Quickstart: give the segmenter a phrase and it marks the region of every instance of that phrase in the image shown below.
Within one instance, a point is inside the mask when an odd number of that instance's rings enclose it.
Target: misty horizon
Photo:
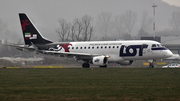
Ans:
[[[131,0],[113,0],[115,1],[109,0],[90,1],[78,0],[72,1],[66,0],[58,1],[46,1],[46,0],[42,2],[40,1],[24,1],[18,0],[18,2],[13,0],[10,4],[8,1],[3,0],[1,2],[0,11],[3,13],[0,17],[0,33],[1,39],[6,39],[11,40],[14,42],[21,40],[23,41],[22,33],[20,23],[18,16],[18,13],[26,13],[30,18],[42,34],[45,37],[49,39],[54,41],[58,41],[59,40],[56,30],[59,26],[58,21],[61,18],[65,19],[67,22],[72,23],[74,19],[78,18],[82,18],[84,15],[88,15],[92,17],[93,19],[93,26],[95,26],[95,32],[93,38],[92,36],[92,40],[98,40],[103,38],[104,34],[97,28],[98,16],[100,14],[103,12],[106,12],[111,14],[111,20],[114,21],[115,17],[121,15],[127,11],[131,11],[136,13],[137,14],[137,18],[136,23],[135,23],[131,33],[132,37],[136,38],[138,34],[141,27],[142,14],[144,11],[147,12],[147,18],[153,18],[153,10],[152,5],[154,2],[153,0],[136,0],[136,2]],[[156,33],[165,31],[166,30],[172,30],[171,26],[169,25],[169,21],[171,18],[173,12],[175,11],[179,11],[180,7],[170,5],[160,0],[155,0],[155,3],[159,6],[156,7]],[[112,31],[108,33],[107,38],[108,36],[110,40],[116,39],[115,38],[119,37],[116,31],[112,29]],[[152,28],[148,33],[153,36],[153,27],[151,26]],[[123,34],[127,33],[127,31],[125,31],[121,34]]]

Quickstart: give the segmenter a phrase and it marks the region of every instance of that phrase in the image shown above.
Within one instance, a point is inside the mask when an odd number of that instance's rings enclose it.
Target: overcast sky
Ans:
[[[54,41],[57,41],[57,35],[55,31],[58,27],[57,19],[61,18],[65,18],[69,21],[71,21],[76,18],[79,17],[79,18],[86,14],[91,16],[96,20],[97,15],[101,13],[102,12],[111,12],[114,16],[122,14],[123,12],[127,10],[131,10],[135,11],[139,15],[141,14],[143,10],[147,11],[152,18],[152,11],[152,7],[151,7],[153,3],[159,3],[163,1],[161,0],[0,0],[0,19],[2,24],[2,21],[5,26],[6,24],[6,28],[3,28],[14,37],[8,37],[6,38],[11,38],[13,40],[12,38],[18,39],[22,39],[22,33],[19,20],[18,13],[26,13],[34,23],[36,26],[44,36]],[[170,17],[169,15],[168,18],[166,14],[161,16],[167,17],[166,19],[166,20],[158,18],[157,16],[157,18],[159,22],[157,22],[157,30],[160,30],[165,28],[168,27],[167,23],[167,21]],[[171,5],[175,5],[180,7],[180,0],[163,0]],[[157,13],[160,12],[159,14],[162,13],[161,7],[161,5],[158,5]],[[173,12],[172,11],[166,12],[170,15]],[[162,7],[162,8],[166,10],[167,9]],[[140,21],[140,17],[138,20]]]

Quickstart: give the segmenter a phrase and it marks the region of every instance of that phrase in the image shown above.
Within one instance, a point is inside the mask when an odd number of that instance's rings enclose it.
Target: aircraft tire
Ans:
[[[152,65],[150,65],[149,68],[154,68],[154,66]]]
[[[84,68],[89,68],[90,66],[90,64],[88,63],[83,63],[82,66]]]
[[[107,65],[103,65],[105,66],[98,66],[101,68],[107,68]]]

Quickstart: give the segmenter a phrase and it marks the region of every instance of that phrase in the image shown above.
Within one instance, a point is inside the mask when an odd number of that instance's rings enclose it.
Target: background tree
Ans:
[[[114,21],[114,27],[118,34],[120,40],[121,37],[121,34],[125,33],[124,32],[124,26],[123,22],[122,15],[116,15]]]
[[[128,12],[127,10],[124,14],[123,12],[122,18],[126,29],[127,29],[127,32],[130,36],[131,34],[131,32],[133,28],[135,23],[136,23],[137,19],[137,14],[134,12],[130,10]]]
[[[180,28],[180,12],[174,12],[173,11],[172,16],[169,22],[170,25],[173,29],[174,30],[178,31]]]
[[[112,21],[113,23],[112,18],[112,14],[108,12],[103,12],[99,14],[98,17],[97,24],[98,28],[100,31],[101,32],[104,34],[104,39],[107,40],[107,34],[109,34],[113,28],[113,26]]]
[[[77,18],[76,20],[75,18],[75,22],[74,20],[76,27],[76,31],[77,29],[76,33],[75,37],[76,35],[76,40],[79,41],[83,40],[81,39],[81,35],[83,30],[83,24],[81,19]]]
[[[76,41],[74,40],[81,41],[90,41],[93,35],[94,35],[95,29],[93,26],[92,21],[93,23],[93,20],[91,16],[86,15],[81,18],[82,19],[77,18],[74,20],[72,24],[68,23],[65,19],[61,19],[58,21],[60,25],[60,26],[56,31],[60,37],[61,41],[68,41],[70,39],[72,41]]]
[[[140,35],[138,36],[148,36],[149,32],[150,34],[151,28],[152,30],[153,19],[149,17],[148,19],[148,15],[147,11],[143,11],[142,14],[141,27],[138,34]]]
[[[76,23],[74,21],[73,23],[70,27],[70,33],[71,41],[75,41],[75,40],[76,34],[75,36],[76,32]]]
[[[93,19],[92,18],[91,16],[86,15],[82,17],[83,28],[83,32],[82,36],[84,41],[90,41],[92,37],[94,34],[94,28],[92,24]]]
[[[70,32],[70,24],[64,19],[62,18],[58,20],[60,26],[59,27],[56,31],[60,37],[61,40],[58,40],[63,42],[65,41],[68,41]]]

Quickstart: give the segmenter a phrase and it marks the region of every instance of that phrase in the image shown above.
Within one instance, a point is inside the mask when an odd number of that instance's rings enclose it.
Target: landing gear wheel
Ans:
[[[83,63],[82,66],[84,68],[89,68],[90,66],[90,64],[88,63]]]
[[[107,68],[107,65],[102,65],[104,66],[98,66],[101,68]]]
[[[150,65],[149,68],[154,68],[154,66],[152,65]]]
[[[153,62],[150,62],[149,64],[149,68],[154,68],[154,66]]]

